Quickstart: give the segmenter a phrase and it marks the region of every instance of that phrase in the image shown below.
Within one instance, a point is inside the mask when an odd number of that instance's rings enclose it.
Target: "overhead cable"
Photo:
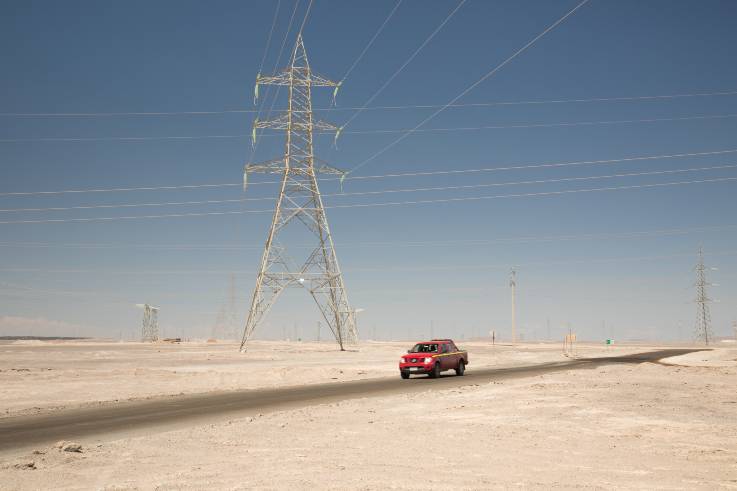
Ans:
[[[412,54],[382,85],[366,102],[363,106],[359,109],[341,126],[341,130],[347,127],[366,107],[388,87],[391,83],[412,61],[436,35],[464,4],[466,0],[461,0],[458,4]]]
[[[541,100],[493,101],[489,102],[459,103],[448,105],[448,108],[463,108],[526,105],[562,104],[575,103],[624,102],[701,97],[730,96],[737,95],[737,91],[717,91],[715,92],[705,92],[640,96],[602,97]],[[173,116],[187,116],[233,114],[248,114],[257,113],[258,109],[232,109],[230,110],[175,111],[104,112],[17,113],[0,113],[0,117],[96,117]],[[365,110],[369,111],[386,110],[435,109],[446,106],[441,104],[416,104],[414,105],[392,105],[357,107],[342,107],[338,106],[319,108],[314,108],[313,111],[350,111]]]
[[[692,157],[710,156],[737,153],[737,149],[727,149],[723,150],[639,156],[610,159],[571,161],[512,165],[467,169],[456,169],[410,172],[363,176],[349,176],[344,180],[367,180],[391,178],[423,176],[448,175],[534,169],[590,165],[612,164],[616,163]],[[241,182],[233,183],[197,184],[110,188],[34,191],[8,192],[0,192],[0,197],[46,195],[119,192],[201,189],[243,186]],[[281,181],[256,181],[248,185],[256,185],[279,184]],[[324,178],[320,181],[339,181],[339,178]]]
[[[614,120],[567,122],[539,123],[527,123],[454,127],[432,128],[420,129],[416,127],[412,129],[374,129],[346,131],[341,133],[359,135],[382,134],[402,134],[406,136],[417,133],[452,132],[498,129],[514,129],[537,128],[564,127],[643,123],[645,123],[724,119],[737,117],[737,113],[732,114],[702,115],[675,117]],[[0,143],[55,142],[83,142],[116,141],[136,142],[151,141],[178,141],[216,139],[246,139],[252,136],[244,134],[222,134],[220,135],[148,136],[126,137],[50,137],[10,138],[0,139]],[[335,132],[313,132],[319,135],[333,135]],[[280,136],[277,134],[265,134],[264,136]]]
[[[397,2],[383,22],[373,36],[353,63],[346,72],[342,78],[341,83],[345,81],[359,63],[388,23],[401,4],[403,0],[398,0]]]
[[[354,172],[379,156],[403,140],[413,132],[419,129],[451,105],[455,103],[481,83],[496,73],[507,64],[568,18],[571,15],[588,2],[588,0],[584,0],[580,3],[510,56],[468,87],[442,107],[423,120],[409,132],[405,133],[400,137],[384,147],[380,150],[354,167],[350,172]]]
[[[542,192],[484,196],[402,201],[371,203],[365,203],[325,206],[326,209],[361,208],[397,206],[475,201],[498,199],[530,197],[536,197],[623,190],[657,188],[695,184],[730,182],[737,180],[737,177],[724,177],[719,178],[685,181],[607,187],[584,189],[578,189]],[[135,216],[96,217],[82,218],[49,219],[0,221],[0,225],[15,224],[50,223],[85,222],[98,222],[141,219],[230,215],[258,213],[273,213],[274,209],[265,209],[261,210],[248,210],[170,214]]]
[[[492,239],[445,240],[423,241],[393,241],[375,242],[369,241],[336,243],[340,248],[351,247],[413,247],[446,246],[452,247],[461,246],[482,246],[511,243],[540,243],[560,241],[587,240],[604,240],[657,237],[675,235],[684,235],[694,233],[714,232],[737,229],[737,224],[725,224],[720,225],[693,227],[687,227],[620,232],[554,235],[505,237]],[[188,244],[184,243],[166,244],[136,243],[92,243],[24,242],[0,242],[0,247],[37,248],[68,248],[91,249],[124,249],[135,248],[140,249],[185,251],[190,250],[215,250],[224,251],[259,250],[263,248],[263,244]],[[314,248],[314,245],[298,244],[294,247]]]
[[[328,194],[323,194],[322,197],[347,197],[402,193],[479,189],[493,187],[502,187],[518,185],[532,185],[593,180],[683,173],[730,169],[737,168],[737,164],[727,164],[714,166],[652,171],[632,172],[606,175],[584,176],[505,182],[481,183],[474,184],[415,188],[385,189],[379,190]],[[239,203],[254,201],[273,201],[273,197],[253,197],[232,199],[142,203],[106,204],[82,205],[65,207],[23,208],[16,208],[0,209],[0,213],[5,212],[37,212],[127,208],[135,207],[182,206]]]

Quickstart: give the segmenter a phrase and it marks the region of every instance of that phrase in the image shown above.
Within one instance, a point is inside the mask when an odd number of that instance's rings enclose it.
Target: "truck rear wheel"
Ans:
[[[440,365],[439,363],[435,363],[432,370],[429,374],[430,379],[431,378],[438,378],[440,375],[441,370],[440,369]]]
[[[463,376],[465,372],[465,364],[463,360],[461,359],[458,364],[458,367],[455,369],[457,377],[458,376]]]

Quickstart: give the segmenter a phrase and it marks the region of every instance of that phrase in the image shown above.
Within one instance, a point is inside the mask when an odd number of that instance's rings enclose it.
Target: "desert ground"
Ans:
[[[737,489],[737,345],[724,343],[712,349],[645,363],[612,363],[512,379],[486,378],[470,385],[433,387],[433,382],[414,378],[401,383],[425,385],[422,391],[309,404],[284,410],[229,413],[192,424],[78,438],[81,451],[66,451],[54,442],[29,448],[22,443],[0,454],[0,489],[496,489],[523,488],[544,489]],[[143,344],[139,343],[17,341],[0,344],[0,419],[60,414],[81,409],[201,393],[292,386],[398,376],[396,362],[409,346],[406,342],[363,342],[357,349],[341,352],[331,343],[254,342],[247,354],[239,354],[234,343]],[[568,360],[558,343],[495,345],[480,341],[461,343],[470,353],[468,372],[486,367],[505,368]],[[661,349],[669,346],[630,345],[610,347],[581,344],[577,348],[576,357],[608,357]]]

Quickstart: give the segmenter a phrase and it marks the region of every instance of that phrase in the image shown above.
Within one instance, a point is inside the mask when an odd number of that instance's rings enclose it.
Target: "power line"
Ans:
[[[354,172],[385,152],[403,140],[412,133],[412,131],[417,130],[451,105],[455,103],[481,83],[493,75],[544,36],[564,21],[571,15],[588,2],[588,0],[584,0],[535,37],[490,71],[464,90],[457,96],[422,121],[411,131],[402,135],[401,137],[397,139],[354,167],[350,172]]]
[[[298,36],[301,36],[302,33],[310,14],[313,3],[313,0],[310,0],[305,15],[301,24],[298,32]]]
[[[41,293],[66,296],[82,296],[84,297],[97,296],[103,295],[97,291],[75,291],[65,290],[45,289],[41,289],[28,286],[9,283],[2,281],[0,284],[9,289],[19,291],[17,290],[33,293]],[[108,302],[95,300],[96,303],[119,304],[127,305],[129,306],[135,302],[115,296],[109,296],[110,300]],[[118,300],[111,300],[114,298]]]
[[[737,168],[737,164],[724,165],[696,168],[678,169],[655,171],[634,172],[593,176],[586,176],[546,179],[505,182],[485,183],[466,185],[460,185],[436,187],[412,188],[382,190],[358,192],[331,194],[325,196],[332,196],[336,197],[347,196],[374,195],[392,193],[416,192],[440,191],[483,188],[492,187],[501,187],[515,185],[547,184],[551,183],[568,182],[603,179],[642,176],[671,174],[712,170],[716,170]]]
[[[649,100],[663,100],[694,97],[727,96],[737,95],[737,91],[724,91],[720,92],[709,92],[682,94],[674,94],[643,96],[604,97],[563,99],[541,100],[503,101],[482,102],[474,103],[459,103],[447,105],[447,108],[488,107],[498,106],[560,104],[577,103],[612,102],[642,101]],[[417,109],[434,109],[444,107],[445,105],[436,105],[418,104],[416,105],[400,105],[370,106],[365,108],[365,110],[394,110]],[[356,110],[361,108],[326,108],[315,110],[324,111],[328,110],[337,111]]]
[[[259,67],[258,74],[262,71],[263,67],[270,45],[276,23],[278,16],[278,12],[279,14],[281,0],[278,0],[274,14],[270,31],[268,36],[267,41],[261,61]]]
[[[342,248],[365,247],[406,247],[459,246],[485,246],[497,244],[536,243],[543,243],[561,241],[633,239],[665,236],[684,235],[695,233],[713,232],[737,229],[737,224],[718,225],[701,227],[688,227],[619,232],[614,233],[523,236],[489,239],[418,241],[352,242],[335,243]],[[0,242],[0,247],[43,248],[113,249],[127,249],[132,248],[158,250],[185,250],[214,250],[225,251],[229,250],[238,251],[263,249],[263,244],[191,244],[109,243],[61,243],[39,242]],[[310,244],[298,244],[293,247],[312,248]]]
[[[724,150],[703,152],[659,155],[629,157],[614,159],[573,161],[533,164],[528,164],[508,166],[471,169],[448,170],[432,171],[425,171],[405,173],[393,173],[380,175],[366,176],[351,176],[346,178],[346,180],[357,180],[402,177],[425,176],[472,173],[535,169],[542,168],[551,168],[586,165],[596,165],[638,161],[656,160],[672,158],[679,158],[699,156],[707,156],[733,153],[737,152],[737,148],[733,150]]]
[[[497,106],[530,105],[611,102],[625,102],[655,100],[665,100],[683,98],[728,96],[737,95],[737,91],[716,91],[679,94],[672,94],[641,96],[631,96],[584,98],[540,100],[501,101],[449,104],[447,108],[492,107]],[[175,111],[104,112],[24,113],[0,113],[0,117],[56,117],[60,118],[69,117],[107,117],[186,116],[236,114],[252,114],[257,113],[258,109],[232,109],[230,110]],[[370,111],[385,110],[434,109],[446,106],[441,104],[417,104],[415,105],[392,105],[357,107],[336,107],[314,108],[313,111],[349,111],[366,110]]]
[[[737,168],[737,164],[724,164],[715,166],[635,172],[604,175],[557,178],[506,182],[480,183],[468,185],[461,185],[415,188],[406,188],[327,194],[323,194],[324,197],[345,197],[375,195],[395,193],[402,193],[440,191],[478,189],[492,187],[502,187],[516,185],[524,185],[543,184],[629,177],[672,174]],[[139,207],[170,206],[178,206],[212,204],[241,203],[251,201],[272,201],[273,197],[262,197],[258,198],[245,198],[214,200],[205,200],[170,202],[108,204],[86,205],[64,207],[20,208],[0,209],[0,213],[7,212],[29,212],[62,211],[94,209],[109,209]]]
[[[485,125],[469,127],[451,127],[419,129],[419,125],[412,129],[377,129],[341,131],[341,134],[368,135],[373,134],[402,134],[401,139],[411,134],[418,133],[451,132],[486,130],[495,129],[513,129],[584,126],[622,124],[668,122],[702,120],[736,118],[737,113],[732,114],[704,115],[659,118],[566,122],[540,123],[526,123],[495,125]],[[177,141],[215,139],[243,139],[251,137],[246,134],[221,134],[219,135],[189,135],[167,136],[107,137],[41,137],[0,139],[0,143],[55,142],[82,142],[115,141],[137,142],[150,141]],[[315,131],[319,135],[326,135],[335,133],[324,131]],[[273,133],[260,136],[279,136]]]
[[[301,0],[295,0],[295,4],[278,54],[274,67],[274,71],[276,72],[285,48],[287,39],[288,39],[297,9]],[[265,95],[256,112],[256,119],[258,119],[262,110],[265,106],[272,86],[267,86]],[[267,114],[267,119],[271,114],[272,112],[279,94],[280,87],[277,88],[270,107]],[[255,140],[252,145],[248,161],[251,162],[258,148],[258,140]],[[303,21],[303,25],[307,18],[307,14]],[[257,97],[258,93],[257,91],[254,96]],[[311,0],[309,7],[312,5],[312,0]],[[260,71],[257,77],[257,80],[260,75]],[[306,13],[309,14],[309,8]]]
[[[620,186],[616,187],[609,187],[542,192],[472,197],[435,199],[407,201],[342,205],[334,205],[327,208],[349,208],[368,207],[391,206],[402,206],[422,204],[459,202],[464,201],[478,201],[495,199],[550,196],[581,193],[587,193],[609,191],[654,188],[671,186],[732,181],[737,180],[737,177],[720,178],[662,183]]]
[[[259,76],[262,70],[270,45],[274,29],[278,18],[278,14],[281,0],[279,0],[275,12],[271,28],[259,68],[257,77]],[[288,34],[300,0],[296,0],[295,5],[290,20],[287,32],[285,35],[285,41]],[[268,90],[267,93],[262,101],[258,106],[257,110],[249,111],[256,113],[256,119],[260,114],[262,109],[268,96]],[[283,43],[276,63],[278,64],[280,58],[285,44]],[[256,150],[252,148],[251,157],[252,159],[254,151]]]
[[[724,177],[720,178],[670,182],[608,187],[566,190],[543,192],[485,196],[402,201],[324,206],[325,209],[359,208],[394,206],[405,206],[423,204],[445,203],[513,198],[553,196],[580,193],[588,193],[608,191],[656,188],[685,185],[735,181],[737,177]],[[126,220],[159,218],[192,217],[227,215],[234,215],[248,213],[273,213],[274,209],[265,209],[263,210],[246,210],[215,212],[208,212],[131,216],[103,217],[56,219],[0,221],[0,225],[5,224],[58,223],[75,222],[88,222]]]
[[[235,270],[147,270],[134,271],[130,270],[111,270],[103,271],[91,269],[54,269],[32,268],[0,268],[0,272],[27,273],[76,274],[109,274],[132,275],[148,274],[153,275],[176,274],[245,274],[252,275],[255,271]],[[687,257],[693,257],[692,253],[676,253],[672,254],[666,254],[642,256],[614,257],[593,259],[582,259],[547,261],[534,261],[517,264],[521,267],[534,266],[550,266],[572,264],[591,264],[612,263],[630,261],[644,261],[664,259],[677,259]],[[471,265],[444,265],[409,267],[359,268],[354,268],[345,271],[352,273],[382,271],[412,271],[417,272],[434,271],[476,270],[501,269],[506,270],[509,266],[505,264],[475,264]],[[725,256],[737,254],[737,250],[727,250],[709,254],[713,256]]]
[[[345,81],[358,64],[380,34],[401,4],[403,0],[398,0],[395,5],[373,36],[369,41],[357,58],[346,72],[342,78],[341,83],[345,82]]]
[[[344,132],[347,134],[368,134],[415,133],[438,132],[471,131],[490,129],[506,129],[529,128],[560,127],[602,125],[619,124],[644,123],[714,119],[735,118],[737,114],[724,114],[722,115],[702,115],[678,117],[617,120],[590,121],[570,122],[540,123],[529,123],[498,125],[488,125],[468,127],[451,127],[439,128],[413,129],[361,130]]]
[[[367,180],[406,177],[447,175],[535,169],[590,165],[614,164],[618,163],[692,157],[710,156],[737,153],[737,149],[727,149],[723,150],[628,157],[613,159],[573,161],[511,165],[496,167],[487,167],[471,169],[463,169],[428,171],[422,171],[363,176],[348,176],[344,180]],[[0,197],[48,195],[92,193],[147,191],[199,189],[231,187],[242,187],[242,182],[235,183],[223,183],[134,187],[87,189],[40,191],[6,192],[0,193]],[[249,183],[249,185],[257,185],[278,184],[280,181],[261,181]],[[325,178],[321,181],[339,181],[339,178]]]
[[[382,85],[366,102],[361,109],[357,111],[341,126],[341,130],[346,127],[379,95],[404,69],[424,48],[436,35],[464,4],[466,0],[461,0],[458,4],[446,17],[438,26],[413,53]]]

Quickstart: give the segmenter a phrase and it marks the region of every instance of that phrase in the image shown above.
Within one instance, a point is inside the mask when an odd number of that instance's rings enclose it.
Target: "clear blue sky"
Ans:
[[[508,337],[510,319],[508,270],[518,265],[519,325],[526,337],[553,335],[558,338],[569,323],[584,338],[691,338],[695,317],[693,268],[699,245],[703,245],[714,283],[712,311],[716,335],[727,335],[737,315],[736,181],[538,196],[532,193],[737,177],[737,152],[712,155],[488,172],[346,181],[344,192],[496,184],[540,179],[545,183],[340,197],[335,181],[322,183],[326,206],[519,194],[523,197],[379,207],[330,209],[328,215],[352,304],[365,309],[358,321],[364,337],[427,337],[431,320],[436,334],[467,338],[492,329]],[[253,87],[277,3],[232,1],[70,1],[4,1],[0,10],[0,193],[239,182],[249,154],[252,113],[116,116],[103,113],[253,110]],[[236,271],[240,317],[244,319],[270,218],[267,213],[81,222],[0,224],[0,334],[131,335],[141,321],[135,302],[161,305],[161,323],[167,335],[208,336],[218,310],[226,298],[229,272]],[[458,103],[535,101],[737,92],[737,3],[730,1],[592,1],[464,97]],[[354,176],[482,168],[737,150],[737,94],[634,100],[521,104],[449,108],[424,128],[497,128],[416,133],[359,169]],[[577,1],[467,1],[436,36],[371,104],[375,106],[444,105],[575,6]],[[272,201],[50,211],[5,211],[11,209],[238,199],[244,196],[238,186],[201,189],[0,196],[0,221],[130,216],[268,209]],[[459,2],[405,0],[339,91],[337,111],[320,111],[320,117],[342,125],[408,58]],[[331,79],[340,80],[397,2],[315,0],[303,33],[313,69]],[[349,133],[413,128],[433,109],[364,110],[347,128],[335,150],[328,135],[319,138],[316,154],[336,166],[351,169],[400,136],[396,133]],[[294,291],[281,298],[257,337],[279,337],[285,331],[312,338],[319,313],[305,292]],[[263,72],[272,72],[286,35],[284,65],[309,1],[300,1],[290,33],[286,30],[295,2],[282,0]],[[283,152],[279,136],[264,136],[253,160],[273,159]],[[554,179],[704,168],[723,168],[550,183]],[[275,185],[252,185],[245,198],[275,198]],[[328,90],[315,95],[314,107],[330,107]],[[8,113],[55,113],[51,116],[13,116]],[[62,116],[58,113],[93,113],[97,116]],[[637,234],[678,229],[680,233]],[[625,121],[605,124],[549,124]]]

